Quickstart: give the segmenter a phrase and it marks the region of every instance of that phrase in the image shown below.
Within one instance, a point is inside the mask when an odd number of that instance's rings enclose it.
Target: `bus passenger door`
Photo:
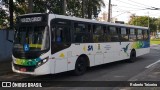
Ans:
[[[104,49],[104,63],[114,62],[115,61],[120,60],[120,54],[119,56],[120,52],[119,42],[111,42],[113,43],[109,43],[105,44]]]
[[[101,25],[93,25],[93,40],[95,44],[94,44],[95,58],[95,65],[99,65],[104,63],[103,59],[104,61],[104,57],[102,47],[103,44],[99,42],[103,42],[103,33],[104,33],[103,29]]]
[[[54,65],[55,69],[55,73],[57,73],[67,71],[67,61],[68,59],[67,54],[67,50],[64,50],[69,47],[70,47],[71,43],[70,42],[71,37],[70,39],[70,28],[66,26],[57,26],[53,28],[52,29],[52,44],[51,51],[52,49],[51,53],[52,51],[53,56],[57,57],[54,59],[56,60],[55,63],[55,67]]]

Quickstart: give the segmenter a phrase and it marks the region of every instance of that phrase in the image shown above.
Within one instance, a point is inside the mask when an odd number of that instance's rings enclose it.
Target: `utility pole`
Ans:
[[[12,31],[13,27],[13,0],[9,0],[9,7],[10,19],[9,17],[10,24],[10,28]]]
[[[111,8],[111,0],[109,0],[108,11],[108,22],[110,22],[110,18]]]
[[[117,6],[118,5],[110,4],[110,22],[114,21],[113,20],[112,15],[112,10],[113,6]]]

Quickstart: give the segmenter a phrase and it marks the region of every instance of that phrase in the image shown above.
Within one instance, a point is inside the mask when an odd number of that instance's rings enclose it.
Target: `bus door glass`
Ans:
[[[70,46],[71,38],[70,31],[70,27],[64,25],[55,25],[51,28],[52,30],[52,54],[64,49],[69,47]],[[58,22],[56,23],[58,24]]]

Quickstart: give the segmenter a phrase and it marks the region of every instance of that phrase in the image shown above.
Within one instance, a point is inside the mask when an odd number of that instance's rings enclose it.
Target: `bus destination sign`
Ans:
[[[42,17],[28,17],[26,18],[22,18],[19,20],[23,23],[38,22],[42,21]]]

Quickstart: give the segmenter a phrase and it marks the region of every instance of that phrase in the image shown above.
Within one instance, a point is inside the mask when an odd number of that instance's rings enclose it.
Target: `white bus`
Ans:
[[[36,14],[28,14],[17,17],[16,30],[14,40],[13,52],[12,59],[13,57],[12,69],[14,72],[26,74],[37,75],[54,74],[58,73],[72,70],[77,75],[81,75],[85,73],[87,67],[90,67],[103,64],[117,61],[126,59],[132,63],[136,57],[149,53],[150,49],[149,29],[146,27],[135,26],[120,24],[104,22],[98,22],[100,21],[79,18],[67,16],[51,14]]]

